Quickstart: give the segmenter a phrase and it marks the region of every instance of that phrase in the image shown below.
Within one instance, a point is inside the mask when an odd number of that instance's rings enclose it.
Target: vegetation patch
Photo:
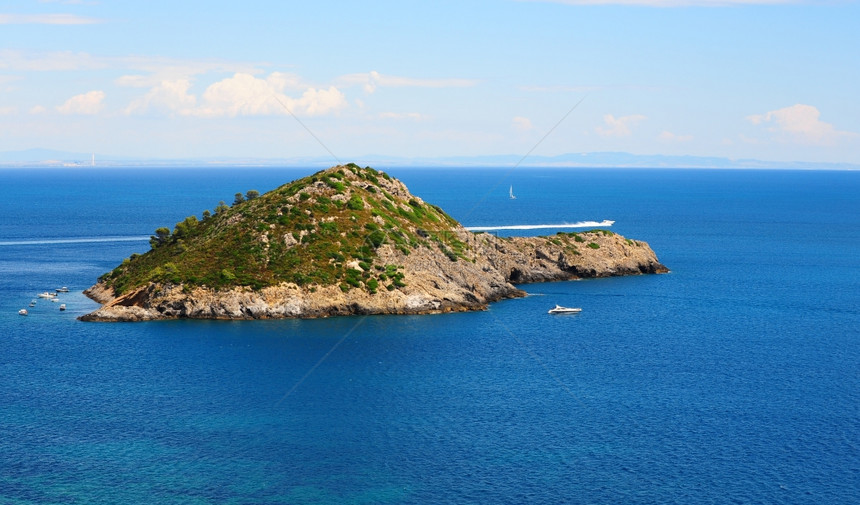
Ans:
[[[401,267],[379,264],[376,250],[388,243],[405,255],[431,241],[452,261],[469,258],[469,247],[450,229],[458,223],[436,206],[422,202],[416,198],[398,198],[386,189],[393,179],[383,172],[350,164],[320,172],[284,185],[263,195],[254,190],[235,194],[232,207],[220,201],[213,212],[203,211],[201,219],[191,215],[176,223],[173,228],[159,227],[150,238],[150,250],[144,254],[134,254],[99,279],[120,294],[151,282],[181,284],[187,289],[197,286],[221,289],[243,286],[255,289],[287,282],[302,286],[337,285],[346,290],[363,287],[373,294],[381,287],[391,290],[406,286]],[[360,261],[360,270],[346,267],[354,260]]]

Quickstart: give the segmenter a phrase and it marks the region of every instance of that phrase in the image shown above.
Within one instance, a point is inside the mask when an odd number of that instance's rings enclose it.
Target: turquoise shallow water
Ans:
[[[860,225],[859,173],[607,170],[390,169],[416,193],[468,225],[545,224],[610,219],[615,232],[650,243],[672,274],[531,285],[528,298],[496,303],[486,312],[416,317],[361,317],[306,321],[209,322],[185,321],[132,324],[80,323],[73,318],[96,307],[79,292],[133,252],[145,252],[149,234],[249,189],[268,190],[310,171],[297,169],[141,170],[120,171],[0,170],[0,429],[0,504],[93,503],[582,503],[705,503],[850,504],[860,496]],[[65,314],[41,299],[26,318],[16,315],[38,292],[68,285]],[[556,303],[584,308],[579,316],[551,317],[545,311]],[[506,198],[511,183],[519,198]]]

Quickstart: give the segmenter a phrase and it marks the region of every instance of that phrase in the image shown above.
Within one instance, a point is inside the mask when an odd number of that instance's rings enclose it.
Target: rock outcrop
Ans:
[[[199,232],[199,241],[191,231],[185,230],[178,247],[157,264],[146,256],[159,254],[161,246],[153,246],[153,252],[128,260],[84,293],[104,306],[80,319],[87,321],[140,321],[177,318],[227,319],[308,318],[362,314],[422,314],[484,309],[491,302],[525,295],[514,284],[667,272],[647,243],[627,239],[604,229],[578,233],[560,233],[554,236],[501,238],[491,234],[470,232],[436,208],[411,195],[399,181],[349,165],[330,169],[300,190],[290,189],[291,196],[274,207],[283,208],[316,198],[331,206],[329,215],[320,216],[319,205],[309,212],[313,225],[300,224],[298,232],[276,229],[275,224],[256,223],[254,229],[261,232],[254,245],[266,252],[259,276],[267,275],[273,264],[290,260],[270,255],[271,243],[281,236],[280,247],[287,251],[314,247],[313,234],[334,229],[328,240],[338,240],[338,252],[328,252],[311,271],[304,263],[302,272],[314,272],[315,278],[308,275],[270,279],[260,285],[239,284],[212,286],[198,280],[207,273],[194,270],[194,277],[182,272],[193,269],[195,256],[224,257],[224,253],[212,251],[212,234],[229,226],[246,226],[251,207],[222,210],[220,220]],[[316,183],[326,174],[337,170],[347,188]],[[231,263],[208,265],[213,272],[221,272],[219,280],[233,276],[226,271],[237,263],[234,257]],[[370,232],[361,239],[373,246],[352,248],[346,237]],[[133,270],[138,263],[155,272],[147,276]],[[377,206],[374,196],[382,193],[391,201]],[[351,223],[352,228],[335,228],[334,223]],[[327,283],[316,280],[327,277],[333,280]],[[395,208],[394,212],[381,212],[384,208]]]

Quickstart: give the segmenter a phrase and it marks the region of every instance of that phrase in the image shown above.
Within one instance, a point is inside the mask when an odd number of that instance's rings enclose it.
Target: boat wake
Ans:
[[[484,226],[464,227],[468,230],[473,231],[517,230],[549,229],[554,228],[575,228],[598,227],[608,227],[613,225],[616,221],[608,220],[604,220],[599,222],[595,221],[582,221],[574,223],[554,224],[522,225],[492,226]]]
[[[0,246],[18,246],[41,245],[64,244],[93,243],[128,242],[132,242],[145,241],[149,240],[150,236],[135,236],[133,237],[127,236],[125,237],[94,237],[72,238],[45,239],[33,240],[18,240],[0,241]]]

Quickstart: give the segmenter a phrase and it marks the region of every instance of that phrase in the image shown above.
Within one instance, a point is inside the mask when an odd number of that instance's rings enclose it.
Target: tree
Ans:
[[[248,200],[252,200],[259,197],[260,195],[259,191],[255,190],[250,190],[246,192],[245,198]]]
[[[246,200],[245,199],[242,193],[237,193],[236,192],[235,197],[233,204],[234,206],[242,203]]]
[[[161,227],[155,230],[155,235],[150,237],[150,244],[153,249],[167,242],[170,238],[170,230],[165,227]]]
[[[225,203],[222,199],[219,203],[215,210],[216,214],[221,214],[229,210],[229,208]]]
[[[206,220],[210,218],[211,217],[211,213],[208,209],[203,211],[202,216],[203,220]]]
[[[174,236],[178,238],[186,236],[197,226],[198,222],[197,217],[193,215],[188,217],[183,221],[176,224],[174,231]]]

